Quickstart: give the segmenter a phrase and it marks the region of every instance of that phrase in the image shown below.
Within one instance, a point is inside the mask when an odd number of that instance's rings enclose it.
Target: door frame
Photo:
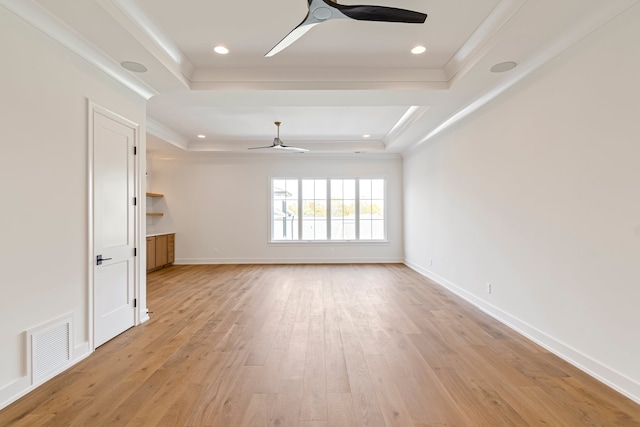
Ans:
[[[137,202],[134,208],[134,244],[137,249],[137,255],[133,259],[134,271],[134,297],[138,301],[134,313],[134,327],[149,319],[146,307],[146,287],[141,272],[146,270],[141,268],[141,261],[146,250],[141,248],[142,236],[145,229],[142,214],[145,210],[146,198],[141,196],[143,178],[141,174],[144,165],[142,161],[144,151],[142,150],[141,143],[140,125],[87,99],[87,165],[88,187],[88,243],[87,251],[88,255],[87,264],[88,271],[87,284],[87,326],[89,346],[91,352],[95,351],[95,290],[94,264],[96,257],[94,242],[95,237],[94,224],[94,148],[94,115],[99,114],[115,121],[133,130],[134,136],[134,146],[138,152],[134,157],[134,196]]]

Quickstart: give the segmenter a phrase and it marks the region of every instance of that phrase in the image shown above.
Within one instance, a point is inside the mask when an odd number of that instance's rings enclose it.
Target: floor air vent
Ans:
[[[71,359],[71,317],[55,320],[35,329],[28,331],[31,350],[31,361],[32,383],[36,384],[61,370]]]

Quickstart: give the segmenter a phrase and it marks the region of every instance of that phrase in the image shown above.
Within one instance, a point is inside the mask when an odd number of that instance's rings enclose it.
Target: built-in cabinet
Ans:
[[[155,269],[156,265],[156,254],[155,247],[156,249],[155,241],[155,237],[147,237],[146,240],[147,267],[147,271]]]
[[[147,237],[147,272],[168,266],[174,263],[175,259],[175,234],[158,234],[160,235],[150,236]]]

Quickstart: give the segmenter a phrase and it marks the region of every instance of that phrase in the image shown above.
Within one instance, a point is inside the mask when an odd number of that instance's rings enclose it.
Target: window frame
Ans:
[[[289,244],[297,245],[302,244],[354,244],[359,245],[388,243],[388,177],[379,175],[375,176],[339,177],[341,176],[321,177],[312,176],[304,177],[280,176],[271,176],[268,183],[269,187],[268,193],[270,214],[268,218],[269,223],[268,232],[269,238],[267,243],[276,245]],[[331,228],[332,222],[331,211],[332,207],[331,192],[331,180],[355,180],[355,199],[356,213],[355,217],[356,239],[331,239]],[[360,180],[382,180],[383,184],[383,229],[384,237],[380,239],[360,239]],[[303,180],[326,180],[326,196],[325,200],[327,213],[325,220],[326,228],[326,239],[303,239],[304,216],[303,211]],[[298,211],[297,226],[297,239],[274,239],[275,223],[275,213],[274,182],[281,180],[296,180],[298,189],[297,200]]]

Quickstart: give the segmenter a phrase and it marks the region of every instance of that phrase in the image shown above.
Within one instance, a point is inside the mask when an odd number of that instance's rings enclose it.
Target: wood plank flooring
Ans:
[[[153,312],[149,322],[131,329],[102,346],[91,356],[0,412],[0,426],[297,426],[301,427],[348,426],[640,426],[640,406],[605,386],[402,265],[173,266],[148,275],[148,305]]]

